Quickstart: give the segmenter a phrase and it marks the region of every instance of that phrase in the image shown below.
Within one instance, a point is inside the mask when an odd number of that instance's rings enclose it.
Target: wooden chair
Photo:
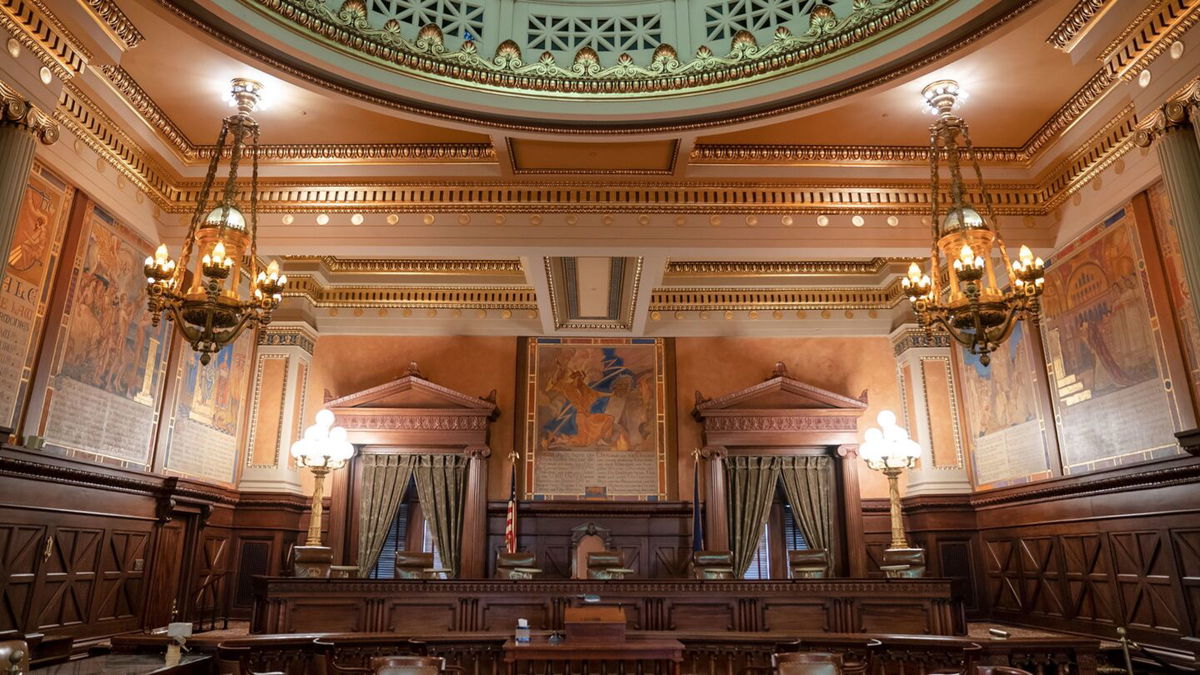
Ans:
[[[885,549],[881,568],[889,578],[920,578],[924,576],[926,570],[925,551],[919,548],[907,548],[905,549]]]
[[[826,578],[829,574],[830,563],[828,551],[824,549],[813,549],[811,550],[794,550],[788,551],[788,560],[791,579],[801,579]]]
[[[371,659],[370,672],[376,675],[438,675],[443,672],[452,671],[462,672],[462,669],[454,666],[448,666],[443,658],[439,657],[417,656],[384,656]]]
[[[0,642],[0,673],[28,673],[30,669],[30,654],[28,644],[23,640],[7,640]]]
[[[495,578],[523,580],[533,578],[534,574],[542,573],[540,569],[536,567],[536,557],[534,553],[522,551],[514,552],[501,551],[497,554],[496,573]]]
[[[616,580],[623,579],[632,571],[626,568],[623,552],[616,550],[608,550],[597,552],[590,552],[587,556],[587,571],[589,579],[602,580]]]
[[[430,578],[429,570],[433,568],[434,564],[433,552],[426,552],[397,550],[395,554],[395,568],[394,579],[421,579]]]
[[[312,643],[313,647],[323,658],[326,675],[365,673],[376,673],[374,662],[379,659],[419,659],[424,661],[437,661],[441,670],[448,669],[443,659],[436,657],[431,658],[425,655],[426,647],[425,643],[400,637],[380,636],[370,639],[357,638],[353,636],[345,636],[344,640],[336,642],[329,638],[315,638]],[[415,671],[412,675],[424,675]]]
[[[734,579],[733,555],[731,551],[695,551],[692,556],[691,565],[692,577],[700,579]]]
[[[220,643],[217,647],[217,658],[219,662],[236,664],[236,675],[287,675],[282,671],[254,671],[251,665],[251,657],[254,652],[249,646],[236,646]]]

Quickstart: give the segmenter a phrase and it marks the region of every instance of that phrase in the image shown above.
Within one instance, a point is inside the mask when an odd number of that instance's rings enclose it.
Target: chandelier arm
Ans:
[[[183,280],[187,272],[191,252],[195,242],[197,229],[206,214],[209,194],[211,190],[223,151],[228,139],[229,129],[226,121],[223,121],[204,181],[198,195],[196,208],[193,214],[185,239],[176,273],[179,277],[173,280],[174,287],[181,289]]]
[[[189,325],[183,318],[181,311],[181,306],[177,303],[173,303],[166,306],[180,332],[190,344],[194,344],[200,335],[199,331]]]
[[[257,223],[258,185],[260,150],[259,143],[259,128],[256,124],[251,131],[250,145],[252,165],[250,204],[250,270],[249,293],[253,299],[255,287],[257,281]]]
[[[1010,285],[1014,284],[1016,279],[1003,237],[1000,232],[998,219],[995,213],[993,203],[979,164],[977,154],[972,143],[966,123],[964,121],[963,128],[964,143],[969,152],[983,200],[985,212],[991,223],[992,232],[1009,280]]]
[[[1017,315],[1019,311],[1019,306],[1015,304],[1008,304],[1007,309],[1003,323],[999,326],[1000,331],[993,335],[989,335],[988,339],[994,343],[998,344],[1006,340],[1012,333],[1019,319]]]
[[[931,297],[936,300],[940,294],[941,287],[940,280],[940,259],[937,246],[939,239],[939,223],[938,212],[940,207],[939,172],[939,157],[940,151],[939,140],[940,136],[939,131],[940,120],[931,126],[930,152],[931,192],[931,209],[930,224],[932,237],[931,252],[930,256],[931,266],[930,274],[931,280]]]
[[[973,337],[961,332],[950,324],[946,318],[940,315],[933,315],[930,320],[942,327],[951,338],[968,348],[972,347]]]

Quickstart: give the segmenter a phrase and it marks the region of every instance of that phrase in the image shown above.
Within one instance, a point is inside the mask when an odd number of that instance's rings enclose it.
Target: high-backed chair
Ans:
[[[904,549],[885,549],[882,563],[880,567],[889,578],[920,578],[924,576],[926,568],[925,553],[924,549],[916,548],[908,548]]]
[[[587,573],[589,579],[623,579],[630,571],[625,566],[624,554],[618,550],[607,550],[598,552],[590,552],[587,556]]]
[[[30,669],[30,656],[28,644],[23,640],[0,641],[0,673],[28,673]]]
[[[394,579],[422,579],[430,577],[429,570],[434,567],[433,553],[427,552],[397,550],[395,554],[395,566]]]
[[[734,579],[734,573],[733,556],[731,551],[694,551],[692,558],[691,565],[692,577],[700,579]]]
[[[497,554],[496,573],[496,578],[520,580],[533,578],[533,575],[542,572],[536,565],[536,554],[523,551],[514,552],[502,551]]]
[[[843,675],[843,662],[842,655],[837,653],[799,651],[774,654],[772,660],[775,671],[778,675]]]
[[[809,550],[794,550],[788,551],[788,559],[790,575],[792,579],[803,579],[824,578],[828,577],[830,564],[828,551],[824,549],[813,549]]]

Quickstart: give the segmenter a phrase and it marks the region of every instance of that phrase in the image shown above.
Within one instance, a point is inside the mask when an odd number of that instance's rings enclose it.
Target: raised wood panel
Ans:
[[[85,624],[90,620],[96,580],[100,549],[104,535],[104,530],[91,528],[55,527],[51,534],[53,538],[49,556],[45,561],[35,590],[34,605],[36,609],[33,627],[41,631]]]
[[[1097,534],[1083,535],[1069,535],[1062,537],[1062,547],[1064,559],[1064,576],[1069,615],[1091,621],[1111,623],[1116,615],[1111,574],[1110,557],[1103,537]]]
[[[46,526],[4,523],[0,527],[0,631],[23,630],[36,578],[39,561],[46,541]]]
[[[859,623],[858,632],[866,632],[904,634],[927,634],[933,632],[928,609],[924,607],[890,602],[862,602],[859,607]]]
[[[414,599],[410,601],[388,601],[385,617],[387,630],[392,632],[411,633],[422,631],[451,631],[455,629],[455,622],[456,603],[447,601],[423,601]]]
[[[296,601],[291,604],[287,626],[283,632],[311,633],[318,632],[354,632],[362,630],[365,625],[364,606],[358,603],[314,597],[310,599]],[[419,620],[420,614],[410,618]],[[437,625],[431,621],[429,625]],[[405,628],[397,628],[398,632]]]
[[[1019,545],[1023,594],[1023,605],[1029,609],[1030,613],[1059,617],[1064,616],[1064,604],[1062,598],[1062,580],[1061,569],[1058,553],[1058,539],[1051,537],[1034,537],[1020,540]]]
[[[667,608],[668,625],[673,630],[709,630],[726,631],[734,629],[734,607],[726,602],[682,601],[668,601]]]
[[[500,632],[512,630],[517,624],[518,619],[527,619],[532,627],[543,630],[551,629],[551,612],[546,602],[514,599],[510,601],[489,601],[484,604],[481,610],[481,629],[485,631],[495,631]]]
[[[192,589],[192,607],[193,621],[213,616],[224,616],[228,606],[228,589],[230,536],[223,532],[218,533],[204,530],[193,567],[195,571],[195,581]]]
[[[819,599],[812,600],[770,601],[762,603],[764,629],[771,632],[826,631],[831,631],[828,608],[825,602]]]
[[[1172,536],[1179,563],[1180,583],[1183,589],[1189,614],[1190,635],[1200,635],[1200,529],[1188,529],[1172,530]]]
[[[1166,551],[1161,533],[1154,531],[1110,533],[1109,537],[1112,547],[1117,585],[1122,602],[1124,623],[1128,625],[1160,631],[1179,633],[1184,625],[1178,610],[1170,572],[1172,565],[1170,553]]]
[[[108,538],[101,557],[97,588],[96,621],[109,621],[125,619],[136,620],[141,610],[144,599],[144,568],[139,569],[138,561],[144,561],[150,533],[134,531],[113,531]]]

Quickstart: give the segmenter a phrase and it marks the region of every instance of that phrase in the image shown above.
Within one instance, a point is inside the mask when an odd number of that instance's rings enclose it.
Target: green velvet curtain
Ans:
[[[752,562],[759,541],[763,533],[780,475],[781,457],[770,457],[731,456],[724,459],[730,543],[737,577],[742,578]]]
[[[826,456],[797,456],[782,458],[780,475],[793,515],[811,549],[826,549],[832,570],[834,563],[834,552],[830,546],[833,508],[833,460]]]
[[[460,568],[463,518],[469,459],[465,456],[449,454],[419,455],[413,470],[419,500],[428,523],[443,566],[451,571],[449,577],[456,577]]]
[[[358,557],[359,577],[368,577],[378,561],[389,529],[396,515],[413,472],[415,455],[385,454],[363,454],[359,460],[361,466],[360,515]]]

